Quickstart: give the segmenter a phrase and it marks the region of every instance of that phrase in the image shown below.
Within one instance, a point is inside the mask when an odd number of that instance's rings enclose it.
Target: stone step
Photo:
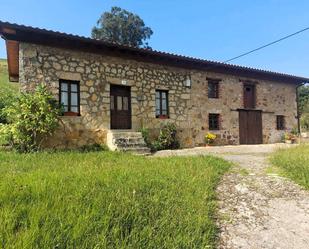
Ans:
[[[126,132],[122,131],[120,132],[116,131],[118,132],[111,131],[111,135],[112,133],[115,138],[121,137],[119,138],[124,137],[142,137],[142,136],[141,132]]]
[[[130,152],[134,154],[143,155],[150,155],[151,153],[149,148],[147,147],[128,147],[124,148],[119,148],[116,150],[124,152]]]
[[[149,155],[151,150],[147,147],[141,132],[125,131],[110,131],[108,134],[107,139],[107,143],[110,149],[113,150],[121,151],[126,152],[130,152],[134,154],[143,155]]]
[[[144,141],[144,138],[142,137],[126,137],[122,136],[124,137],[113,137],[113,140],[116,141],[126,141],[133,142],[140,141]]]
[[[116,144],[120,146],[132,144],[136,144],[137,145],[141,144],[146,145],[144,140],[143,138],[135,139],[127,139],[124,138],[120,139],[113,139],[113,142]]]
[[[146,147],[148,148],[146,144],[144,143],[142,144],[123,144],[117,145],[117,148],[139,148]]]
[[[114,143],[118,145],[134,144],[144,144],[145,146],[145,141],[143,139],[133,140],[117,139],[118,140],[113,140],[113,144]]]

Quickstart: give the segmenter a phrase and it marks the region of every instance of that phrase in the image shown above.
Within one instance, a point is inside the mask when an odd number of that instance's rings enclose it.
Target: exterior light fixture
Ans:
[[[191,88],[191,80],[190,76],[187,76],[186,80],[185,81],[185,87],[190,88]]]

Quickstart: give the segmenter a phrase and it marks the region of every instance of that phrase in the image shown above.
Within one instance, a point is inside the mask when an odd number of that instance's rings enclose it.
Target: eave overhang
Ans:
[[[2,38],[6,40],[8,56],[9,69],[10,79],[15,82],[18,77],[18,46],[19,42],[24,42],[28,43],[68,49],[92,53],[119,57],[124,58],[132,59],[140,61],[172,66],[193,70],[200,70],[226,74],[246,78],[279,82],[284,83],[300,84],[304,82],[309,82],[308,78],[291,75],[263,70],[235,65],[212,61],[183,56],[147,49],[135,48],[84,37],[63,33],[4,22],[0,22],[0,34]]]

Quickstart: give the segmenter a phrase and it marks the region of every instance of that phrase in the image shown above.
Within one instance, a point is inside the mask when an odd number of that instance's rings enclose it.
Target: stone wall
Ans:
[[[58,147],[71,147],[94,143],[105,143],[106,134],[110,127],[110,84],[122,84],[123,79],[131,87],[132,123],[132,130],[137,130],[142,127],[149,127],[154,135],[164,122],[175,122],[178,128],[178,134],[182,147],[190,147],[203,144],[205,135],[208,130],[208,113],[220,113],[220,130],[215,132],[218,136],[217,142],[221,144],[239,144],[238,113],[235,109],[243,107],[243,81],[251,80],[228,75],[179,68],[141,62],[119,58],[22,43],[20,43],[20,82],[23,90],[30,90],[40,83],[46,83],[58,99],[59,79],[74,80],[80,81],[80,100],[81,117],[63,117],[63,124],[59,130],[49,142],[49,146]],[[276,130],[276,115],[285,115],[287,129],[292,129],[296,124],[296,117],[295,85],[256,80],[257,104],[256,109],[263,109],[263,139],[265,143],[279,142],[283,132]],[[155,118],[155,89],[169,90],[169,119],[164,120]],[[207,77],[211,78],[220,79],[220,95],[218,99],[207,99]],[[192,83],[192,88],[185,87],[185,80],[190,75]]]

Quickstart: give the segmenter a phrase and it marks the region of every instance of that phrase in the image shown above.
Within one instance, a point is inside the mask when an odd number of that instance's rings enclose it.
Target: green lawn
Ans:
[[[214,217],[216,209],[215,188],[222,175],[230,166],[228,162],[212,157],[144,158],[121,153],[101,152],[80,153],[76,152],[65,152],[26,154],[18,154],[10,152],[0,152],[0,248],[137,248],[214,248],[217,230],[215,224]]]
[[[278,152],[274,153],[271,159],[272,164],[279,169],[279,173],[293,180],[307,189],[309,189],[309,145],[301,145],[296,147],[288,149],[280,150]]]

